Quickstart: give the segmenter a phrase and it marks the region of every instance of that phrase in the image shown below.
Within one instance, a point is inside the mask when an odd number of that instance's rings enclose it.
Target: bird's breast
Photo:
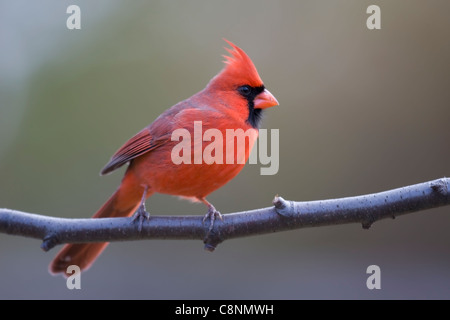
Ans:
[[[194,124],[191,130],[181,131],[172,136],[171,141],[156,149],[133,160],[130,169],[138,174],[142,184],[147,185],[156,192],[187,197],[203,197],[223,186],[232,179],[241,171],[249,157],[251,151],[258,136],[258,130],[253,128],[231,127],[222,126],[218,127],[207,126],[200,129],[199,124]]]

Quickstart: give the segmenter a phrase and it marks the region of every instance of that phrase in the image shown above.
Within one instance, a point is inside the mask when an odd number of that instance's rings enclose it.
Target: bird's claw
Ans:
[[[212,231],[216,218],[219,218],[222,222],[223,220],[223,215],[218,211],[217,211],[213,205],[209,205],[208,207],[208,211],[205,215],[203,219],[203,225],[208,218],[209,218],[210,222],[210,225],[208,231],[208,236],[211,231]]]
[[[144,203],[141,203],[141,204],[138,209],[134,214],[132,218],[133,220],[133,222],[138,221],[138,231],[141,232],[144,220],[144,219],[148,221],[150,218],[150,214],[146,210]]]

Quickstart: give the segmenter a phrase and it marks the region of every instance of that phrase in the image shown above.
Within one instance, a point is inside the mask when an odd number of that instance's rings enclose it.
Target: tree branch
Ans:
[[[373,194],[338,199],[298,202],[285,200],[277,195],[273,202],[274,206],[255,210],[226,214],[223,221],[216,221],[212,230],[208,235],[208,225],[202,223],[202,216],[151,216],[149,220],[144,222],[141,231],[138,230],[138,224],[133,222],[131,218],[73,219],[51,217],[0,208],[0,233],[43,239],[41,247],[45,252],[57,245],[65,243],[104,242],[146,239],[203,239],[206,250],[213,251],[218,244],[228,239],[287,230],[359,222],[364,228],[368,228],[376,221],[386,218],[394,218],[399,215],[450,204],[449,178],[440,179]]]

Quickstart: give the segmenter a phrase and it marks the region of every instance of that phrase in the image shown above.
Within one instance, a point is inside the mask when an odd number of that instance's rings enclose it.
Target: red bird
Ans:
[[[156,192],[190,198],[204,203],[209,208],[205,219],[210,218],[212,226],[216,217],[222,218],[220,213],[206,200],[206,196],[226,184],[240,172],[248,158],[252,147],[257,137],[263,109],[278,105],[277,100],[265,87],[253,63],[244,51],[229,41],[225,40],[232,48],[227,50],[231,55],[226,57],[224,69],[209,82],[206,88],[162,113],[155,121],[134,136],[115,153],[101,172],[102,175],[109,173],[127,163],[129,164],[121,184],[112,196],[98,211],[92,218],[121,217],[131,216],[137,211],[141,219],[143,214],[147,215],[144,205],[146,199]],[[172,139],[172,133],[177,129],[185,129],[194,136],[194,121],[201,121],[203,132],[209,129],[218,129],[225,137],[228,129],[241,129],[249,134],[245,146],[245,161],[238,162],[236,148],[233,163],[225,161],[225,156],[223,163],[185,163],[175,164],[172,160],[172,150],[181,142]],[[61,273],[65,276],[68,265],[78,265],[82,271],[88,269],[109,243],[86,243],[82,244],[66,244],[50,264],[49,271],[53,274]],[[195,145],[191,141],[191,154],[193,160]],[[204,150],[209,145],[203,141],[201,149]],[[226,146],[223,142],[223,149],[226,154]]]

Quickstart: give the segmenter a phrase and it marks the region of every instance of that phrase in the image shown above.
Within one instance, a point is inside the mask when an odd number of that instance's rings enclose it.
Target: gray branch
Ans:
[[[337,199],[299,202],[285,200],[281,197],[276,196],[271,207],[223,215],[223,221],[216,220],[213,230],[208,233],[208,224],[202,222],[203,216],[151,216],[149,220],[144,222],[140,231],[136,222],[131,218],[71,219],[45,216],[6,209],[0,209],[0,233],[36,238],[43,240],[41,247],[45,252],[59,244],[69,243],[102,242],[149,239],[194,239],[203,240],[206,250],[213,251],[218,244],[228,239],[287,230],[351,223],[361,223],[364,228],[368,228],[376,221],[386,218],[394,218],[400,215],[450,204],[449,178],[440,179],[378,193]]]

